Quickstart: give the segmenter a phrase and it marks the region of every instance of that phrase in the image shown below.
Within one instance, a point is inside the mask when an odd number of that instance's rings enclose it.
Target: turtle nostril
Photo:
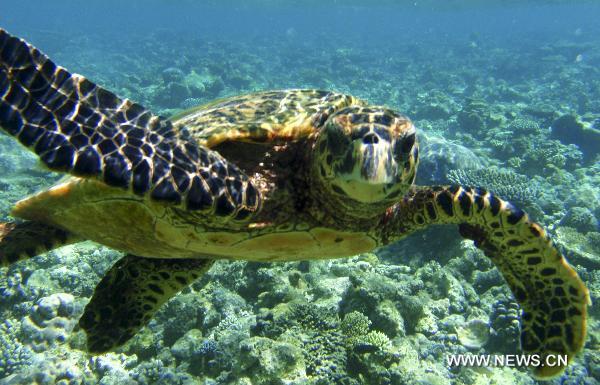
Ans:
[[[374,133],[367,133],[362,139],[363,143],[366,144],[374,144],[378,143],[379,139],[378,136]]]

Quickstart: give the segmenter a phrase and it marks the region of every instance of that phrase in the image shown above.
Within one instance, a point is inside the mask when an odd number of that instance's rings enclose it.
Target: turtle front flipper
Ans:
[[[205,259],[163,259],[143,258],[131,255],[127,255],[115,263],[99,283],[79,322],[80,327],[87,333],[87,347],[89,352],[98,354],[106,352],[122,345],[135,335],[137,331],[147,324],[155,313],[164,303],[198,278],[212,266],[213,261]]]
[[[259,210],[260,195],[244,173],[217,153],[195,143],[185,127],[174,128],[170,121],[153,115],[143,107],[126,99],[122,99],[77,74],[73,74],[56,65],[36,48],[0,29],[0,126],[36,154],[49,169],[83,177],[96,178],[111,186],[127,189],[140,196],[147,195],[152,199],[189,210],[205,210],[206,215],[215,214],[222,217],[242,219]]]
[[[22,223],[8,222],[9,223],[0,222],[0,266],[7,266],[20,260],[26,259],[65,245],[81,241],[79,237],[63,229],[35,221],[27,221]]]
[[[553,354],[567,355],[569,363],[583,347],[586,334],[587,306],[591,303],[587,288],[574,270],[555,247],[542,228],[531,220],[523,211],[482,189],[454,186],[416,188],[411,192],[384,217],[382,238],[387,242],[400,238],[432,224],[456,223],[462,236],[475,241],[475,245],[484,251],[502,273],[523,310],[521,321],[522,328],[521,341],[522,349],[529,354],[539,354],[541,365],[532,369],[539,378],[548,378],[561,374],[565,367],[544,365],[546,357]]]

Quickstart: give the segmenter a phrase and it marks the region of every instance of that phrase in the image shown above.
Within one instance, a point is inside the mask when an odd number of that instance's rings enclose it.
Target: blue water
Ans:
[[[145,52],[150,56],[153,45],[161,45],[170,50],[163,54],[162,61],[175,63],[189,54],[200,55],[202,47],[193,43],[202,42],[231,45],[223,54],[235,55],[236,45],[246,45],[262,68],[253,68],[258,71],[287,59],[268,80],[266,88],[297,87],[301,85],[293,77],[281,84],[281,77],[289,76],[289,71],[321,64],[329,66],[332,77],[344,77],[344,71],[330,62],[336,49],[353,49],[363,58],[354,65],[368,74],[388,62],[409,61],[414,65],[407,74],[422,75],[423,66],[430,68],[447,64],[444,55],[453,53],[463,66],[475,65],[482,75],[498,67],[493,50],[505,49],[503,60],[510,59],[512,54],[522,55],[515,58],[527,71],[548,70],[539,66],[541,57],[552,55],[539,52],[545,45],[561,42],[582,44],[563,53],[565,62],[574,63],[580,53],[583,64],[598,65],[597,55],[588,56],[589,47],[582,43],[594,43],[600,34],[600,25],[597,21],[600,5],[594,2],[454,2],[388,1],[363,3],[355,1],[342,5],[334,1],[305,3],[301,2],[216,2],[170,1],[90,2],[83,8],[76,1],[4,3],[0,21],[6,29],[29,40],[51,56],[59,54],[63,65],[73,71],[88,75],[91,67],[74,60],[80,54],[69,47],[69,52],[62,52],[65,36],[76,38],[79,51],[86,54],[85,62],[92,61],[96,70],[106,71],[101,62],[114,53],[137,55],[142,59]],[[111,61],[111,67],[124,75],[128,73],[126,64]],[[413,89],[401,89],[402,93],[414,99]],[[375,101],[382,103],[387,101],[383,98]]]
[[[357,34],[368,40],[364,33],[374,38],[395,35],[399,38],[409,36],[417,40],[454,36],[474,32],[499,37],[525,36],[532,33],[550,38],[563,37],[580,27],[592,36],[599,31],[596,19],[599,6],[592,1],[515,1],[511,2],[499,1],[473,2],[451,1],[443,4],[433,1],[410,1],[338,2],[334,1],[316,2],[255,2],[134,1],[122,2],[117,1],[91,2],[82,8],[77,1],[61,1],[52,3],[41,1],[25,1],[18,4],[5,2],[3,6],[2,24],[7,28],[27,30],[53,29],[63,32],[135,33],[167,28],[176,31],[193,31],[211,36],[267,35],[284,32],[292,26],[303,34],[326,31],[336,36]]]
[[[351,94],[378,105],[385,105],[412,118],[419,130],[422,158],[416,182],[421,185],[456,183],[481,185],[522,207],[547,230],[590,289],[592,303],[600,300],[600,1],[333,1],[68,1],[0,1],[0,27],[30,42],[59,64],[165,117],[218,98],[271,89],[318,88]],[[229,385],[330,384],[542,384],[524,368],[450,368],[445,359],[452,354],[519,354],[518,306],[494,265],[468,242],[461,243],[454,228],[443,228],[420,233],[389,247],[347,260],[270,264],[223,262],[164,307],[146,329],[118,352],[94,357],[83,351],[83,332],[74,326],[100,278],[121,254],[93,243],[60,250],[0,269],[0,376],[0,384],[29,384],[45,375],[46,384],[225,384]],[[37,167],[36,159],[0,131],[0,221],[11,221],[10,208],[18,199],[56,182],[60,176]],[[597,304],[590,309],[587,344],[566,373],[549,383],[600,385],[600,315]],[[352,340],[344,321],[367,316],[368,331],[382,333],[377,343]],[[489,335],[474,348],[467,348],[458,330],[468,330],[473,319],[482,320]]]

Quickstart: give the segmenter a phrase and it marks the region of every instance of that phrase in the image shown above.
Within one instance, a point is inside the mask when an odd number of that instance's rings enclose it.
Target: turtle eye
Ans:
[[[402,162],[408,159],[411,150],[412,150],[415,143],[415,134],[413,133],[397,141],[394,147],[394,155],[398,160]]]
[[[336,155],[344,153],[347,147],[350,140],[347,135],[344,134],[339,128],[334,126],[329,128],[327,135],[327,141],[329,149],[332,154]]]
[[[405,154],[409,153],[413,147],[415,143],[415,139],[416,139],[415,133],[412,133],[404,138],[402,141],[401,146],[401,151],[404,155]]]
[[[362,138],[366,135],[367,135],[370,130],[370,126],[369,128],[368,124],[357,129],[354,129],[351,134],[351,140],[361,139]]]

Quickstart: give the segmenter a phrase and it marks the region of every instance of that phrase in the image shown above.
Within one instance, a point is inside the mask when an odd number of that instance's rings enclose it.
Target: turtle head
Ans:
[[[409,119],[393,111],[383,107],[350,106],[331,115],[325,123],[315,145],[314,167],[317,175],[332,193],[363,203],[373,203],[395,201],[408,190],[409,186],[414,182],[418,160],[418,147],[415,127]]]

